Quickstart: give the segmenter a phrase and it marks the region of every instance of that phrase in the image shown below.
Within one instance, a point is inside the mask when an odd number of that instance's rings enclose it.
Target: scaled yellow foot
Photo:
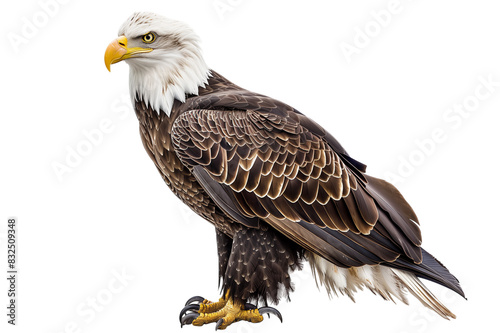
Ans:
[[[263,322],[263,313],[272,313],[277,316],[282,321],[281,314],[276,309],[269,307],[264,307],[257,309],[254,305],[233,299],[229,297],[227,292],[225,297],[220,298],[218,302],[211,302],[200,297],[195,297],[189,300],[185,308],[181,311],[180,315],[181,327],[185,324],[191,324],[195,326],[201,326],[205,324],[217,322],[216,329],[225,329],[234,322],[242,320],[254,323]],[[202,302],[199,304],[189,304],[192,300]],[[194,311],[194,313],[185,314],[189,311]]]

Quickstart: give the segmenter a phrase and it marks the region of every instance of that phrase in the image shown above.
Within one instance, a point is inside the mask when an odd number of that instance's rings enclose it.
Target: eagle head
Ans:
[[[105,65],[109,71],[112,64],[125,60],[130,65],[130,91],[132,99],[141,100],[147,105],[159,113],[163,111],[169,116],[174,99],[184,102],[187,94],[197,94],[200,86],[204,86],[207,82],[210,72],[202,56],[199,44],[199,38],[190,27],[183,23],[153,13],[143,12],[138,12],[129,17],[121,26],[118,33],[119,37],[110,43],[105,52]]]

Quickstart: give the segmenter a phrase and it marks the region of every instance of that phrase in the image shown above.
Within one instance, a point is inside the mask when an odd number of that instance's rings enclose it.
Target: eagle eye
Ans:
[[[156,38],[156,35],[154,33],[150,32],[142,36],[142,40],[146,43],[149,43],[147,44],[154,42]]]

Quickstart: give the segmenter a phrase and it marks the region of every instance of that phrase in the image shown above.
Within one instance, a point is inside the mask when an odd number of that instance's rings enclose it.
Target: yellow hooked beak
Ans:
[[[110,65],[132,57],[137,54],[144,53],[148,53],[154,50],[151,48],[145,48],[139,47],[129,48],[127,47],[128,41],[125,36],[121,36],[109,44],[106,50],[104,58],[106,67],[110,72]]]

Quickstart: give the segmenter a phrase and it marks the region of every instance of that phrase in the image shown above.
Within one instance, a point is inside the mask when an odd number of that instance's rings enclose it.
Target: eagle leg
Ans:
[[[180,313],[179,318],[181,325],[189,324],[199,326],[210,323],[216,323],[216,329],[224,329],[234,322],[243,320],[255,323],[263,321],[263,314],[275,314],[282,322],[282,317],[278,310],[267,306],[268,301],[278,304],[280,296],[287,296],[292,289],[289,273],[294,270],[300,268],[300,261],[303,257],[303,250],[268,226],[263,224],[258,229],[248,228],[241,225],[230,237],[217,229],[217,243],[219,258],[219,276],[222,281],[223,296],[216,302],[211,302],[199,296],[191,297]],[[262,302],[266,305],[260,308],[248,302]]]
[[[216,330],[225,328],[234,322],[242,320],[248,321],[253,323],[257,323],[263,321],[263,314],[267,313],[276,315],[282,322],[282,317],[278,310],[270,307],[263,307],[259,309],[253,304],[247,303],[229,297],[229,292],[226,292],[226,295],[217,302],[211,302],[205,299],[199,304],[193,303],[187,304],[181,312],[179,318],[181,323],[181,327],[186,324],[191,324],[195,326],[201,326],[205,324],[216,322]],[[199,301],[199,297],[193,297],[193,301]]]

